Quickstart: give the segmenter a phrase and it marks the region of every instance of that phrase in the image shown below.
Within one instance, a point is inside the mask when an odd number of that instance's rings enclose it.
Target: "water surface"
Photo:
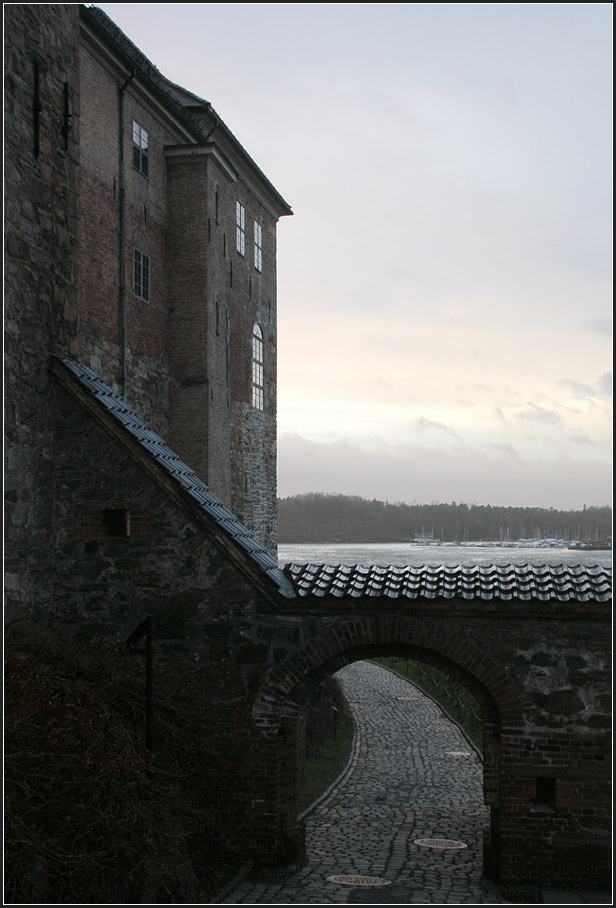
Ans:
[[[281,566],[291,563],[402,565],[435,565],[439,564],[456,565],[526,564],[531,565],[600,565],[604,567],[612,567],[612,551],[595,551],[573,550],[563,547],[555,548],[530,545],[526,547],[472,544],[457,545],[443,544],[421,545],[405,543],[384,544],[284,544],[278,546],[278,559]]]

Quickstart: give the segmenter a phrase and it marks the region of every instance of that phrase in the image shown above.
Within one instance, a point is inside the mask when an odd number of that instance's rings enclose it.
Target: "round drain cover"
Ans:
[[[426,838],[422,839],[414,840],[417,845],[424,847],[436,849],[462,849],[468,847],[464,842],[440,838]]]
[[[353,887],[373,887],[390,885],[392,881],[377,877],[358,875],[334,875],[326,878],[330,882]]]

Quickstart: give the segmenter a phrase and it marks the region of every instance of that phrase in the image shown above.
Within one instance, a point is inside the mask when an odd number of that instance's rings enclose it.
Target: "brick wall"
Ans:
[[[277,543],[276,498],[276,271],[275,222],[239,180],[234,180],[206,153],[168,156],[168,192],[169,206],[168,257],[176,265],[170,272],[170,444],[221,499],[273,553]],[[265,391],[264,410],[252,407],[252,340],[255,323],[259,324],[264,335]],[[236,201],[245,207],[245,255],[238,253],[236,242]],[[262,272],[254,264],[253,228],[255,219],[262,225],[263,247]]]
[[[166,435],[168,428],[168,294],[165,237],[166,203],[164,146],[178,141],[178,136],[161,123],[154,104],[147,104],[137,96],[133,82],[125,87],[124,133],[125,233],[124,247],[127,398],[161,434]],[[100,61],[84,38],[80,58],[83,82],[88,86],[82,105],[81,178],[82,182],[80,320],[79,352],[81,361],[93,368],[117,390],[121,390],[120,236],[121,178],[119,137],[120,121],[120,87],[126,83],[126,73]],[[150,257],[150,300],[145,302],[133,293],[133,251],[135,247]],[[132,149],[133,119],[148,132],[149,173],[146,177],[133,166]]]

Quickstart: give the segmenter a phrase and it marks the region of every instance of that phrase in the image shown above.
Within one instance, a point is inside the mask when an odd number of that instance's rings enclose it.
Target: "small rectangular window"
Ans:
[[[236,204],[236,247],[238,252],[243,256],[245,255],[245,210],[243,205],[238,201]]]
[[[126,538],[130,537],[130,514],[128,509],[106,509],[102,511],[103,535],[111,537],[121,537]]]
[[[133,119],[133,167],[146,177],[149,177],[149,133]]]
[[[256,221],[254,221],[254,265],[256,270],[260,272],[262,271],[262,226]]]
[[[554,807],[556,802],[556,778],[536,778],[536,800],[539,804]]]
[[[149,302],[150,298],[150,256],[135,248],[133,258],[133,285],[134,295],[140,299]]]

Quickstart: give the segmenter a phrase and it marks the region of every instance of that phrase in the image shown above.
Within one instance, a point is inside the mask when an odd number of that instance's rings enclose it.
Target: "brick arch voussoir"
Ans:
[[[305,688],[310,685],[310,679],[321,678],[360,658],[361,652],[379,645],[400,645],[427,652],[451,662],[473,677],[488,694],[496,707],[501,724],[511,728],[519,726],[530,703],[524,691],[511,681],[503,667],[470,639],[463,639],[444,628],[426,627],[418,618],[395,616],[372,616],[353,619],[328,627],[285,661],[270,671],[257,694],[253,707],[253,720],[255,728],[266,738],[275,738],[283,720],[297,715],[303,706]]]

